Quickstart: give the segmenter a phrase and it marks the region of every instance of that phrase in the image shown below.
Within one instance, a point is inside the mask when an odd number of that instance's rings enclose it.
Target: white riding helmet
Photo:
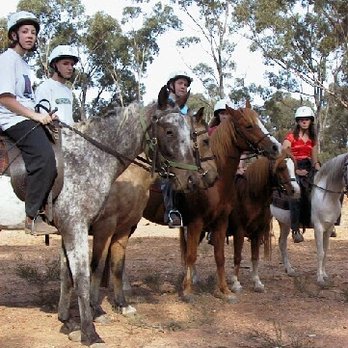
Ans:
[[[226,99],[222,99],[218,101],[217,101],[214,107],[214,116],[217,116],[218,111],[227,109],[226,108],[226,105],[230,107],[231,107],[231,103],[230,100]]]
[[[79,58],[77,53],[75,49],[69,45],[59,45],[53,49],[48,59],[49,63],[50,66],[53,67],[52,64],[60,59],[69,58],[73,59],[75,64],[79,61]]]
[[[188,85],[189,87],[193,80],[185,71],[176,71],[172,73],[171,73],[168,79],[167,84],[168,86],[171,82],[175,82],[177,79],[182,78],[186,79],[188,81]]]
[[[313,111],[310,107],[306,106],[300,106],[296,111],[295,116],[295,120],[299,118],[305,118],[310,117],[314,122],[314,116],[315,118]]]
[[[39,20],[38,19],[33,13],[26,11],[21,11],[14,13],[9,16],[7,24],[8,30],[8,36],[10,40],[11,38],[10,33],[15,30],[19,28],[21,25],[28,24],[33,24],[36,29],[37,33],[39,32],[40,28]]]

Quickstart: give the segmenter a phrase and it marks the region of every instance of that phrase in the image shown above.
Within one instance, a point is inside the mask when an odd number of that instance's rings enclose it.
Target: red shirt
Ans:
[[[312,155],[312,148],[317,144],[310,139],[308,139],[306,143],[301,138],[295,139],[293,133],[291,133],[291,132],[286,135],[285,139],[289,141],[291,144],[291,151],[296,160],[300,160],[308,158],[311,159]]]

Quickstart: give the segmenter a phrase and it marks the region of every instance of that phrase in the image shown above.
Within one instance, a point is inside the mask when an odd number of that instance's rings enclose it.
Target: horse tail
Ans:
[[[183,265],[186,266],[187,248],[186,234],[185,227],[181,227],[180,230],[180,242],[181,260]]]

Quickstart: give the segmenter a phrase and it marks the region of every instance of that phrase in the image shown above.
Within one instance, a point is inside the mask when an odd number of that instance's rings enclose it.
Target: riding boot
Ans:
[[[58,234],[58,232],[57,228],[53,226],[48,224],[42,220],[42,218],[39,214],[36,218],[32,219],[30,217],[26,217],[25,226],[25,233],[30,234],[35,236],[39,235]]]
[[[290,204],[290,212],[291,224],[292,236],[294,243],[299,243],[304,241],[303,235],[300,231],[299,227],[300,213],[301,205],[300,200],[296,199],[290,199],[289,206]]]

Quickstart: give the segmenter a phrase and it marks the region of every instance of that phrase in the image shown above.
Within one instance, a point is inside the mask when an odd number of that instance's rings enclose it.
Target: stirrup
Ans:
[[[168,214],[168,226],[171,228],[183,227],[183,221],[181,213],[177,210],[173,210],[170,210]],[[173,217],[172,215],[173,213]]]

